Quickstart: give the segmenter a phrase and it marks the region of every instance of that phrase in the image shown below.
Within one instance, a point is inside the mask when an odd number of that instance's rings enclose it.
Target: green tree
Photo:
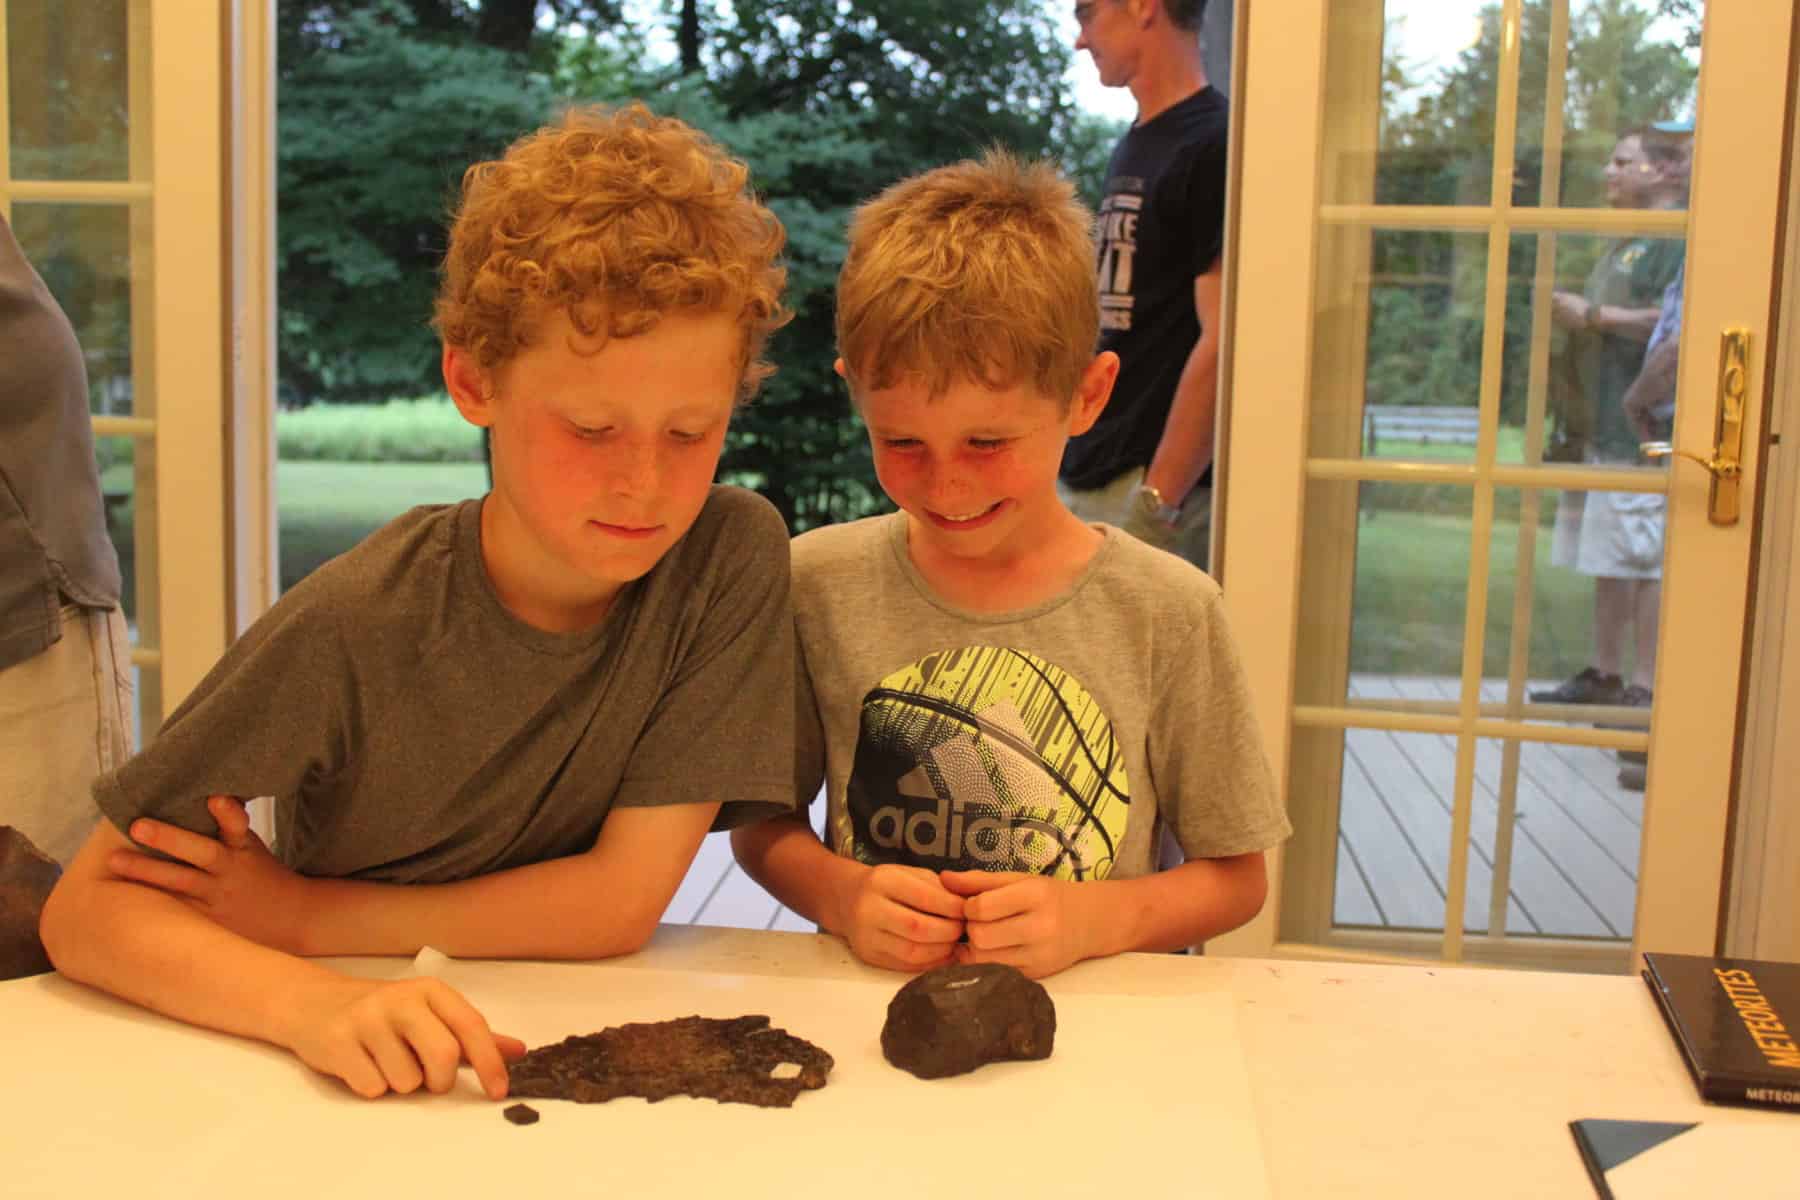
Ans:
[[[620,4],[575,0],[380,0],[376,3],[280,1],[282,358],[283,385],[295,398],[377,399],[435,389],[436,347],[427,325],[448,202],[462,167],[545,119],[562,101],[615,101],[634,95],[703,129],[751,164],[753,184],[787,227],[788,305],[797,317],[770,346],[780,371],[734,426],[721,473],[768,494],[796,530],[866,514],[882,506],[863,435],[834,373],[833,288],[853,205],[906,175],[997,144],[1029,156],[1055,156],[1091,195],[1118,127],[1077,113],[1063,81],[1071,56],[1042,0],[661,0],[658,29],[617,20]],[[657,58],[662,32],[674,35],[675,61]],[[525,10],[538,13],[531,35],[521,40]]]
[[[284,400],[375,401],[432,390],[438,385],[436,343],[428,324],[444,238],[445,218],[464,168],[476,159],[491,157],[521,132],[553,116],[564,41],[554,33],[521,50],[514,27],[494,25],[504,4],[473,9],[449,0],[380,0],[372,4],[331,6],[290,1],[282,4],[278,69],[279,368]],[[584,84],[597,92],[611,67],[617,95],[627,90],[618,62],[593,54],[580,63]],[[597,5],[566,3],[546,11],[592,15]],[[485,31],[504,44],[486,44],[477,35]]]
[[[751,162],[756,182],[788,229],[792,323],[771,344],[780,370],[757,403],[735,422],[724,469],[760,487],[796,530],[867,514],[885,506],[868,459],[865,435],[852,415],[844,387],[830,370],[835,354],[833,287],[853,206],[904,176],[999,144],[1031,157],[1074,149],[1086,170],[1098,140],[1092,124],[1079,121],[1063,83],[1071,51],[1060,42],[1052,15],[1038,0],[892,0],[881,4],[818,0],[736,0],[732,5],[707,7],[702,72],[711,116],[695,112],[695,120]]]
[[[1620,133],[1688,111],[1698,71],[1687,51],[1688,35],[1673,43],[1652,33],[1659,12],[1632,0],[1593,0],[1574,9],[1562,119],[1564,131],[1558,196],[1542,195],[1551,8],[1544,0],[1528,0],[1523,9],[1513,204],[1604,206],[1603,168]],[[1370,403],[1473,404],[1480,385],[1486,257],[1485,238],[1464,233],[1378,236],[1371,270]],[[1482,37],[1433,78],[1414,80],[1390,61],[1384,73],[1384,108],[1375,200],[1383,204],[1485,204],[1492,188],[1502,10],[1493,4],[1482,11]],[[1518,235],[1511,242],[1502,382],[1502,419],[1522,422],[1526,397],[1535,235]],[[1605,243],[1600,239],[1564,238],[1556,267],[1561,284],[1577,288]]]

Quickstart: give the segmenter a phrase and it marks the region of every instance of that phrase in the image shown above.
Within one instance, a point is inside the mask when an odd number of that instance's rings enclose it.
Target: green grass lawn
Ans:
[[[1400,674],[1459,675],[1472,543],[1469,518],[1384,511],[1363,516],[1359,523],[1351,657],[1351,670]],[[1557,679],[1578,670],[1589,655],[1592,617],[1592,582],[1570,570],[1549,565],[1550,531],[1542,528],[1536,541],[1528,676]],[[1490,554],[1483,659],[1484,675],[1505,675],[1511,650],[1513,613],[1517,581],[1518,528],[1516,522],[1495,520]]]
[[[285,461],[278,464],[277,483],[281,588],[285,590],[329,558],[342,553],[391,518],[416,505],[452,502],[486,493],[486,468],[480,463],[372,463]]]

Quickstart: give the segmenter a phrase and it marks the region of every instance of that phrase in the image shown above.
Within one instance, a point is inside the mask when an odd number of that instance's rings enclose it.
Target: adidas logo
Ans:
[[[1073,854],[1060,829],[1048,822],[1021,817],[1008,824],[987,812],[968,813],[961,799],[949,801],[937,796],[933,807],[920,809],[894,804],[879,807],[870,815],[868,841],[881,848],[923,858],[1017,867],[1050,862],[1059,848]]]

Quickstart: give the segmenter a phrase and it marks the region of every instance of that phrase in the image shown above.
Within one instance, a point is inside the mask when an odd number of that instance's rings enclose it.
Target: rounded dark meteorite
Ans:
[[[903,986],[890,1002],[881,1037],[882,1052],[890,1063],[919,1077],[931,1079],[966,1073],[993,1061],[1046,1059],[1052,1052],[1056,1022],[1054,1006],[1046,990],[1014,968],[996,963],[944,966],[920,975]]]

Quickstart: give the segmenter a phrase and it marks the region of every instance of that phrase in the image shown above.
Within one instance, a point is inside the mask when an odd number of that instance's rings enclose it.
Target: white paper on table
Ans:
[[[844,981],[666,971],[595,964],[505,964],[443,960],[430,970],[467,996],[495,1028],[535,1046],[626,1022],[758,1014],[834,1055],[829,1084],[781,1110],[678,1097],[653,1104],[634,1098],[593,1105],[534,1100],[538,1124],[511,1126],[465,1068],[453,1093],[362,1101],[279,1050],[182,1026],[57,981],[91,1010],[67,1028],[90,1056],[72,1071],[50,1036],[20,1041],[22,1078],[34,1080],[31,1104],[55,1113],[61,1146],[22,1150],[8,1196],[95,1194],[97,1185],[130,1186],[135,1196],[214,1196],[227,1187],[258,1196],[534,1195],[831,1196],[839,1200],[980,1194],[1262,1197],[1268,1194],[1251,1093],[1228,993],[1149,997],[1051,991],[1059,1016],[1054,1055],[1041,1062],[993,1064],[952,1080],[921,1081],[888,1065],[880,1054],[879,1031],[899,976]],[[55,1162],[75,1167],[52,1178],[43,1168]]]

